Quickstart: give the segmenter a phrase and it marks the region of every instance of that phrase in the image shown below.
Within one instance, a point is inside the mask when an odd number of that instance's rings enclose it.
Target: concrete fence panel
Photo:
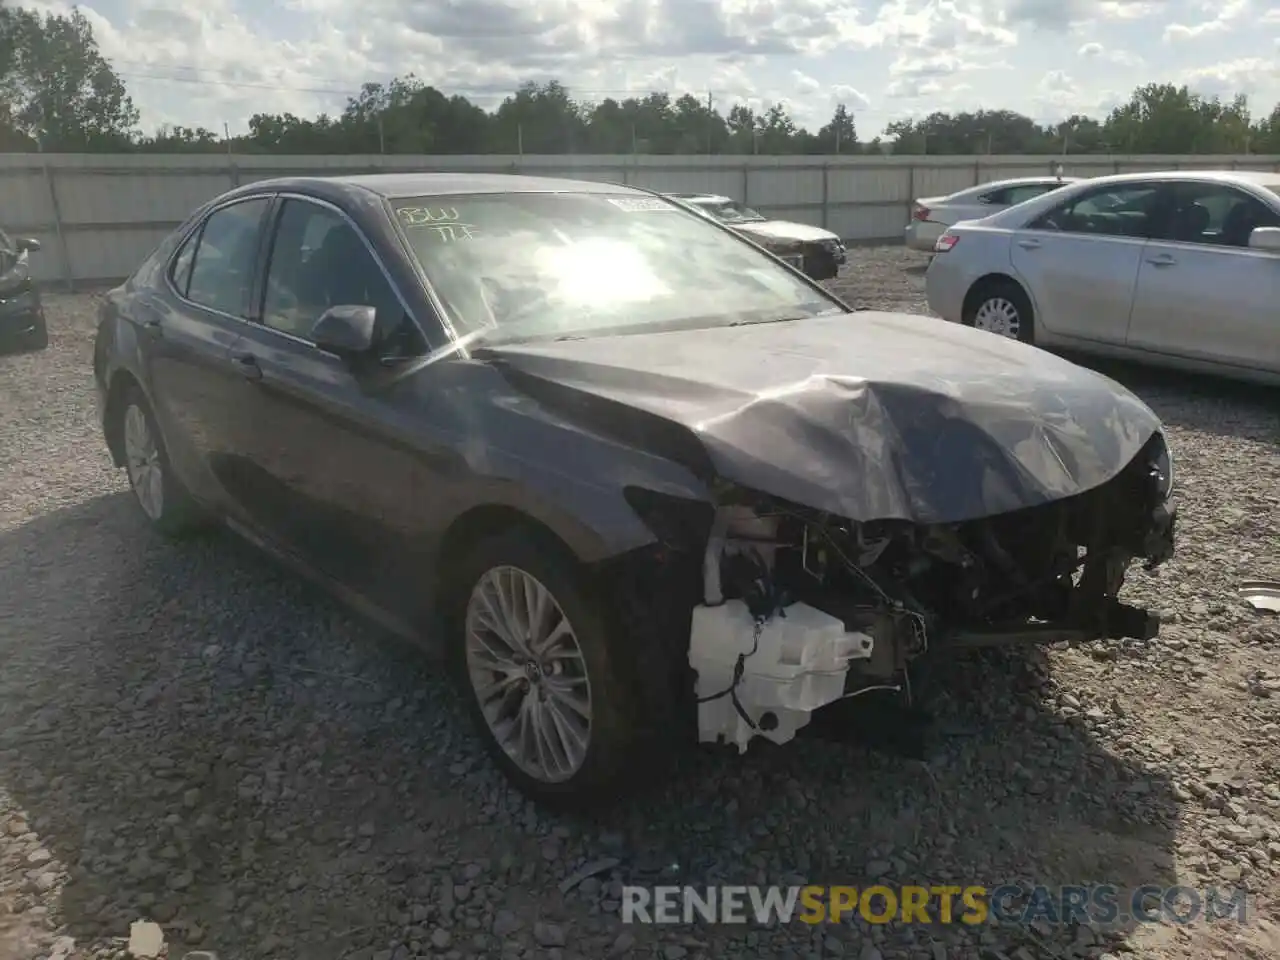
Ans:
[[[0,154],[0,225],[11,234],[37,237],[44,248],[31,262],[39,280],[71,286],[115,281],[125,276],[199,204],[233,187],[281,176],[421,171],[525,174],[615,182],[663,192],[710,192],[729,196],[768,215],[827,227],[851,242],[893,242],[900,238],[916,198],[942,195],[987,181],[1046,173],[1060,160],[1067,175],[1090,176],[1145,170],[1198,169],[1280,170],[1280,157],[1024,156],[939,157],[925,156],[592,156],[321,156]]]

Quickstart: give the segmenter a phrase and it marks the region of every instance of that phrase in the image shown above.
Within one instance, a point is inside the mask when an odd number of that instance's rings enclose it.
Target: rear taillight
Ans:
[[[957,244],[960,238],[955,234],[945,233],[936,240],[934,249],[936,254],[949,251]]]
[[[928,219],[930,212],[929,208],[922,205],[917,204],[913,214],[913,219],[917,221],[925,221]]]

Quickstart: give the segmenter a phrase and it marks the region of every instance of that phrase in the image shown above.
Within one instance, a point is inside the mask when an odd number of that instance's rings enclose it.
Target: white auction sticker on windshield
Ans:
[[[608,198],[610,203],[627,212],[671,211],[675,209],[673,205],[657,198],[645,197],[628,197],[626,198]]]

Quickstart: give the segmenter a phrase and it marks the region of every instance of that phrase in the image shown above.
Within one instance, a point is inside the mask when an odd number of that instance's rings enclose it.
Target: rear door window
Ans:
[[[185,239],[170,266],[170,279],[178,293],[183,297],[187,296],[190,277],[196,249],[199,242],[200,230],[198,227]]]
[[[1023,184],[1002,189],[996,192],[988,202],[1010,206],[1016,205],[1044,194],[1048,190],[1048,186],[1043,184]]]

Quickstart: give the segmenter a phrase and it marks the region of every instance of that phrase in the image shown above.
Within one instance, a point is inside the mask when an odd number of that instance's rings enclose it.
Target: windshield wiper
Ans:
[[[749,325],[788,322],[792,322],[826,316],[834,316],[845,312],[837,309],[822,310],[817,313],[805,313],[785,314],[780,316],[749,320],[744,319],[730,322],[727,326],[734,327]]]

